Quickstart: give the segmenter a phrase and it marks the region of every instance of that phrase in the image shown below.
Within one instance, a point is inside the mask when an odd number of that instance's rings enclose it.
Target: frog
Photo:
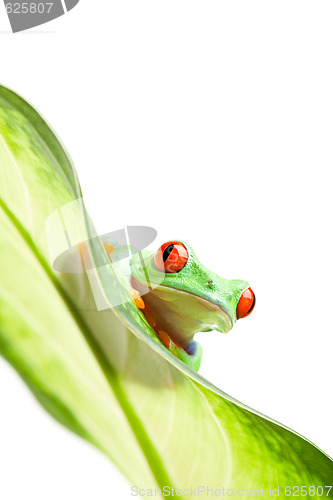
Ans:
[[[123,262],[118,269],[121,278],[135,304],[158,339],[172,354],[196,371],[200,368],[203,352],[202,346],[194,338],[195,333],[216,331],[226,334],[232,329],[237,320],[249,316],[255,307],[256,297],[248,282],[238,279],[224,279],[201,264],[191,246],[182,240],[171,240],[162,244],[156,252],[145,249],[139,252],[127,247],[115,246],[104,240],[104,247],[111,261]],[[128,253],[132,256],[128,259],[122,259],[122,253]]]

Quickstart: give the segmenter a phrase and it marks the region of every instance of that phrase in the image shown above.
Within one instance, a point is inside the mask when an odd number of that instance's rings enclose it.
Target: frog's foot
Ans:
[[[139,292],[132,287],[130,293],[137,307],[141,310],[148,323],[154,330],[156,334],[165,347],[178,358],[195,370],[197,371],[200,367],[202,355],[202,347],[196,342],[192,341],[186,350],[175,340],[158,324],[151,307],[150,304],[145,304]]]
[[[160,340],[165,346],[171,352],[178,358],[195,370],[197,371],[200,367],[202,355],[202,347],[198,343],[194,341],[190,344],[186,350],[165,331],[157,322],[152,310],[151,306],[149,304],[145,304],[144,310],[142,311],[148,323],[155,331]]]

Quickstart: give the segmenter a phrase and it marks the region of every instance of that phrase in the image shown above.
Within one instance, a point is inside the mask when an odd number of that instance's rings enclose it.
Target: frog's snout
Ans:
[[[249,315],[253,310],[255,306],[256,298],[255,300],[255,295],[251,288],[249,286],[242,294],[238,302],[237,309],[237,319],[243,318]]]

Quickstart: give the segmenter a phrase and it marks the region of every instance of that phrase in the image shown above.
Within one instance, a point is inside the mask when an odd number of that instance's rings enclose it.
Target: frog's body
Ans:
[[[171,241],[161,246],[157,253],[146,251],[138,252],[128,247],[118,247],[108,242],[103,243],[111,261],[117,261],[117,271],[136,304],[141,310],[147,320],[165,346],[179,358],[197,370],[200,365],[202,354],[202,347],[192,340],[195,333],[216,330],[226,334],[231,329],[238,318],[247,316],[253,309],[255,302],[254,295],[247,282],[240,280],[226,280],[205,268],[197,259],[191,247],[186,243],[179,241]],[[133,255],[128,259],[122,259],[122,255]]]

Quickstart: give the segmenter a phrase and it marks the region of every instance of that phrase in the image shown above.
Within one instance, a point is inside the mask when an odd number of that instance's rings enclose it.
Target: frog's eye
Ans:
[[[158,269],[167,273],[176,273],[182,270],[186,264],[188,260],[188,252],[185,246],[181,242],[175,241],[170,241],[163,244],[158,250],[155,255],[154,260],[155,265]]]
[[[254,293],[251,288],[247,288],[242,294],[239,300],[237,307],[237,319],[243,318],[247,316],[251,313],[254,308],[255,304],[255,297]]]

